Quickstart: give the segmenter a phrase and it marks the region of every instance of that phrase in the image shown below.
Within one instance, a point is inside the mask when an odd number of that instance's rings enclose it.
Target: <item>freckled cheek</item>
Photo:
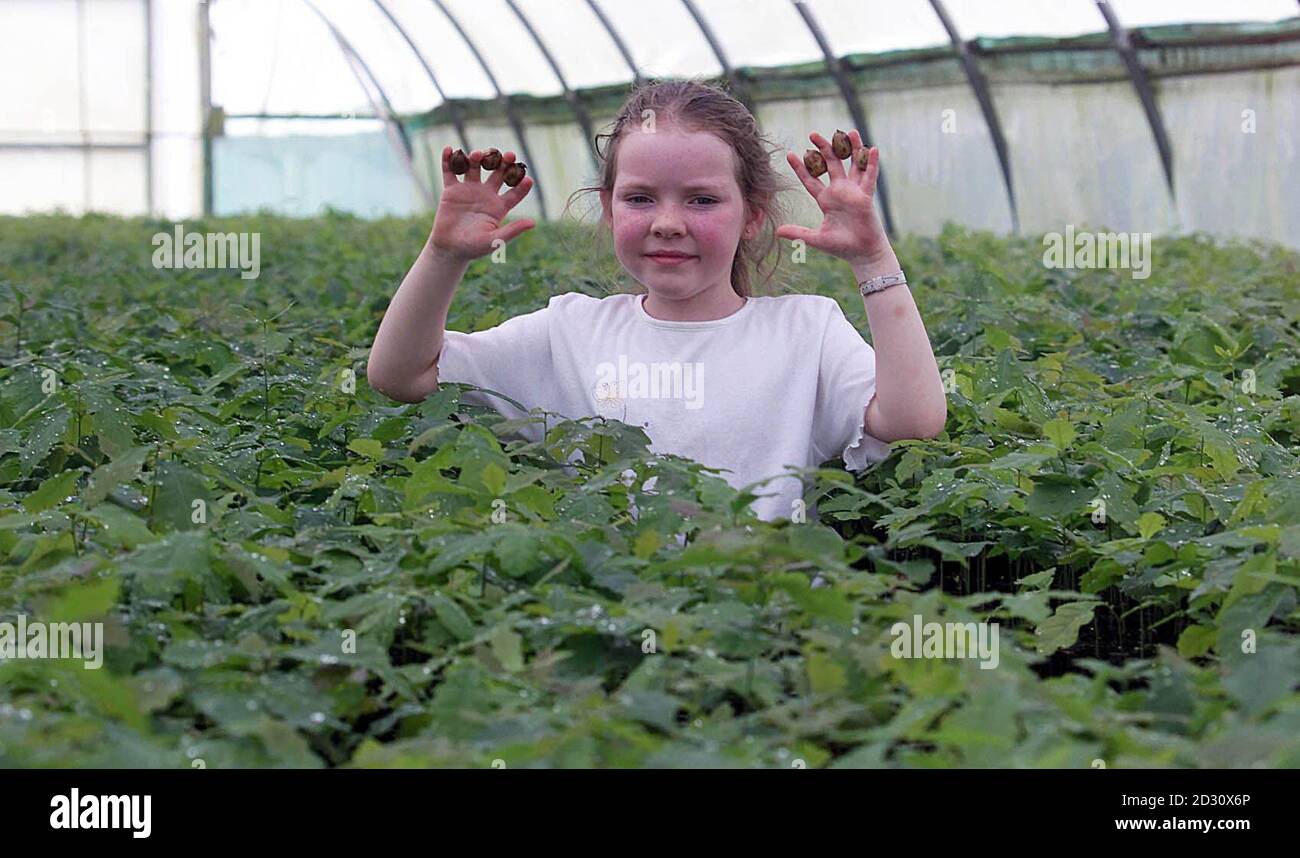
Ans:
[[[691,226],[692,244],[700,254],[706,257],[715,257],[729,254],[735,247],[729,247],[729,233],[725,222],[719,218],[700,217]]]
[[[685,216],[682,222],[691,246],[702,256],[729,255],[735,249],[729,245],[737,229],[727,218],[719,213],[701,212]],[[622,255],[636,256],[643,252],[643,248],[656,242],[653,232],[655,218],[651,213],[617,211],[613,220],[612,231],[617,251]]]
[[[630,217],[624,216],[615,218],[613,226],[613,234],[616,246],[621,251],[632,253],[639,252],[640,247],[649,234],[650,223],[648,219],[634,216]]]

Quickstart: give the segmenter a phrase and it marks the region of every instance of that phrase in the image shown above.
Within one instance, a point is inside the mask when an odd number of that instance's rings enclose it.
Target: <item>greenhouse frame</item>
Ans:
[[[593,181],[599,161],[593,141],[635,83],[663,76],[718,80],[750,107],[775,144],[801,152],[809,132],[856,128],[882,152],[881,213],[890,231],[934,234],[948,221],[1001,232],[1058,231],[1078,218],[1103,228],[1161,233],[1193,231],[1300,244],[1300,4],[1293,0],[1175,3],[1162,0],[904,0],[888,4],[842,0],[658,0],[652,3],[593,0],[3,0],[0,61],[12,85],[0,101],[0,212],[94,211],[175,219],[263,210],[308,216],[328,207],[371,217],[432,210],[442,182],[434,161],[442,146],[515,150],[537,183],[515,215],[562,218],[570,192]],[[789,204],[800,220],[812,221],[812,202],[801,196]]]

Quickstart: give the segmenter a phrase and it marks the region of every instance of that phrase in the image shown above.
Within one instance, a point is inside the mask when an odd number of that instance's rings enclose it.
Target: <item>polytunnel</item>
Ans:
[[[514,214],[545,220],[563,217],[569,193],[593,180],[598,166],[594,140],[634,84],[655,77],[694,77],[720,81],[752,110],[774,143],[802,152],[809,132],[856,128],[883,154],[878,203],[890,231],[934,234],[948,221],[1001,232],[1058,230],[1067,221],[1160,232],[1203,231],[1300,245],[1300,3],[1290,0],[896,0],[302,0],[3,0],[0,4],[0,72],[9,83],[0,99],[0,212],[95,211],[176,219],[259,210],[311,216],[327,206],[369,217],[432,210],[441,188],[436,158],[442,147],[514,149],[537,184]],[[790,202],[808,221],[815,215],[807,196]]]

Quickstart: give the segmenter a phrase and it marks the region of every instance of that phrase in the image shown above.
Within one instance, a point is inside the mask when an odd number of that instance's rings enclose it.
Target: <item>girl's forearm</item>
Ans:
[[[939,435],[946,421],[946,394],[927,333],[909,287],[901,283],[863,297],[876,357],[876,412],[872,435],[885,442],[910,438],[927,438]],[[851,264],[857,281],[901,270],[897,258],[891,250],[877,258]]]
[[[445,258],[439,254],[427,243],[402,281],[382,320],[372,345],[367,367],[367,379],[372,388],[394,399],[407,402],[419,402],[438,389],[436,360],[441,351],[450,305],[456,288],[469,267],[469,261]]]

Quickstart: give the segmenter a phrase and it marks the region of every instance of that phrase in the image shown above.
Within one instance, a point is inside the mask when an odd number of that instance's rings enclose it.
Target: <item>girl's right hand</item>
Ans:
[[[515,153],[506,150],[499,167],[482,180],[480,163],[486,150],[475,150],[468,155],[470,167],[462,178],[450,170],[451,146],[445,146],[442,153],[443,188],[428,245],[437,256],[453,261],[466,262],[492,253],[496,238],[508,242],[523,232],[534,227],[536,222],[526,218],[501,226],[502,220],[527,194],[533,184],[533,177],[525,176],[519,185],[500,195],[505,168],[516,160]]]

